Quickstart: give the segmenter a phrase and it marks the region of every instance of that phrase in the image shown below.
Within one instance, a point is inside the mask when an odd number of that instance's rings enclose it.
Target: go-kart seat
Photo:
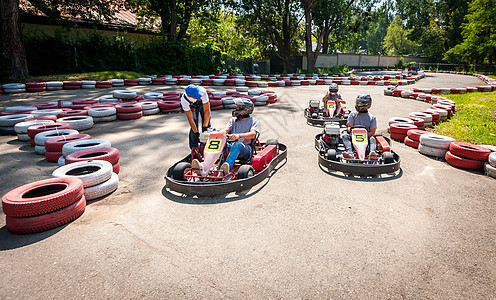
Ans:
[[[255,148],[258,143],[258,139],[260,134],[258,133],[260,132],[256,132],[256,134],[254,138],[252,140],[250,144],[251,152],[252,154],[249,159],[243,160],[239,160],[241,159],[236,160],[239,164],[243,165],[244,164],[251,164],[252,162],[253,157],[255,153]]]

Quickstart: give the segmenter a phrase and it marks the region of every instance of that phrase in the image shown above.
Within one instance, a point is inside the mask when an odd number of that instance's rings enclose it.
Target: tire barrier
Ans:
[[[83,150],[91,149],[96,148],[104,148],[111,147],[111,145],[110,141],[102,139],[90,139],[88,140],[83,140],[75,141],[64,144],[62,148],[62,152],[64,156],[65,157],[72,153]]]
[[[60,122],[64,122],[69,124],[71,129],[82,131],[87,130],[93,127],[94,124],[93,119],[91,116],[70,116],[68,117],[59,118],[58,121]]]
[[[57,178],[70,177],[79,178],[82,182],[84,188],[90,187],[101,183],[111,178],[112,172],[112,164],[106,161],[100,160],[89,160],[87,161],[82,161],[64,165],[64,166],[58,168],[52,172],[52,177]]]
[[[420,135],[420,142],[418,150],[421,153],[428,156],[432,156],[438,158],[444,158],[449,148],[451,143],[455,141],[453,138],[436,134],[430,133]]]
[[[63,145],[67,144],[67,143],[76,141],[87,140],[91,139],[91,136],[87,134],[69,134],[71,135],[66,135],[50,138],[45,141],[45,157],[48,162],[58,162],[61,156],[63,157],[62,149]]]

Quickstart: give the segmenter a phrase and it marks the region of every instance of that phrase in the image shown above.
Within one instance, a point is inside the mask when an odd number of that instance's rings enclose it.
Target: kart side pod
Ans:
[[[390,146],[386,139],[382,136],[376,136],[377,149],[383,152],[389,152],[391,151]]]
[[[256,171],[260,171],[264,169],[266,165],[272,161],[277,155],[277,146],[275,145],[267,145],[263,150],[259,152],[253,157],[253,161],[252,165],[253,167]]]

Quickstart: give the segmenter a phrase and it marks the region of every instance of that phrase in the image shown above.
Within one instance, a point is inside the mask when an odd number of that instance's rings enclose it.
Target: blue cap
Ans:
[[[203,92],[197,86],[193,85],[190,85],[186,87],[185,91],[187,96],[191,97],[195,99],[199,99],[203,96]]]

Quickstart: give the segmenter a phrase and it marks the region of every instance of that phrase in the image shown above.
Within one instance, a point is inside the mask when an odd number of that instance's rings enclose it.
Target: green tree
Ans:
[[[383,41],[387,33],[387,29],[393,20],[394,19],[393,10],[393,1],[389,0],[383,2],[381,6],[377,10],[373,11],[371,16],[371,20],[369,24],[369,29],[365,33],[361,44],[363,49],[367,49],[367,53],[372,55],[379,54],[385,54],[383,47]]]
[[[403,25],[399,16],[397,16],[390,25],[387,30],[387,33],[384,39],[384,48],[387,54],[397,55],[410,54],[415,53],[418,46],[415,42],[409,40],[408,36],[412,30],[410,29],[405,29]]]
[[[290,60],[291,55],[298,52],[299,47],[300,19],[300,10],[299,1],[295,0],[231,0],[229,6],[240,16],[240,21],[257,40],[261,50],[265,54],[275,51],[277,56],[281,59],[285,70],[290,70],[291,65]]]
[[[470,62],[480,62],[486,59],[491,63],[496,62],[496,0],[471,0],[469,7],[469,13],[465,18],[465,22],[462,26],[462,31],[463,41],[448,51],[446,55],[454,61],[464,60]]]

